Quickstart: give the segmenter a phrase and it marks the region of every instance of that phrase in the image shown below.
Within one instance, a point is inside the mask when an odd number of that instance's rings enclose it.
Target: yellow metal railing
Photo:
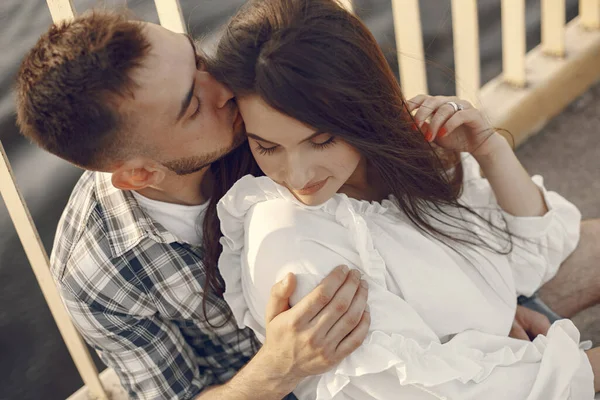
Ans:
[[[482,106],[497,125],[510,128],[513,134],[522,138],[534,131],[600,78],[600,0],[580,0],[580,16],[565,27],[565,0],[542,0],[542,44],[526,55],[525,30],[525,0],[501,0],[502,15],[503,63],[503,74],[481,88],[477,4],[477,0],[452,0],[452,11],[457,95]],[[110,368],[99,375],[85,344],[70,321],[51,278],[48,259],[25,203],[19,192],[6,154],[0,142],[0,191],[45,298],[85,385],[73,398],[92,398],[106,400],[110,394],[113,400],[127,398]],[[426,69],[418,0],[391,0],[393,13],[401,81],[406,98],[427,92]],[[179,33],[186,33],[186,27],[178,0],[155,0],[160,23],[166,28]],[[54,22],[76,17],[71,0],[46,0]],[[352,0],[337,0],[346,7],[352,11]]]

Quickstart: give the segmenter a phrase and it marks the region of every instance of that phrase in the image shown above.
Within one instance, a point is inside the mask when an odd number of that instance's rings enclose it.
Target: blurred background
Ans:
[[[7,212],[4,203],[0,201],[0,400],[64,399],[78,389],[82,384],[43,298]],[[39,150],[21,138],[15,125],[12,86],[21,58],[52,22],[45,0],[0,0],[0,139],[7,151],[19,185],[39,230],[46,249],[50,252],[56,226],[63,208],[81,171]],[[565,194],[579,207],[586,218],[600,217],[600,180],[596,179],[600,168],[600,136],[597,131],[600,124],[600,87],[595,86],[571,105],[539,134],[518,148],[518,155],[531,173],[543,173],[548,187]],[[424,41],[428,63],[428,85],[431,94],[454,94],[452,27],[450,0],[420,0]],[[180,0],[189,33],[211,42],[217,39],[214,33],[245,1],[241,0]],[[479,0],[479,17],[482,84],[501,73],[501,39],[500,0]],[[393,25],[390,0],[354,0],[355,9],[372,31],[386,53],[393,68],[397,70]],[[93,7],[128,7],[141,19],[158,23],[154,0],[73,0],[78,13]],[[526,0],[527,50],[540,43],[540,0]],[[576,317],[576,322],[583,332],[583,339],[599,339],[600,326],[591,313]],[[567,0],[567,20],[578,14],[578,0]],[[104,368],[98,360],[99,369]]]

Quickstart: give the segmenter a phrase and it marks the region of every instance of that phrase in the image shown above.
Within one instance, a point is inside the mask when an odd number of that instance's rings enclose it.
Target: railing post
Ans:
[[[96,399],[106,400],[107,396],[100,381],[97,370],[84,342],[71,321],[65,309],[50,272],[48,258],[30,214],[18,189],[7,156],[0,141],[0,193],[6,204],[9,213],[44,296],[64,341],[85,384]]]
[[[526,83],[525,58],[526,50],[526,43],[525,8],[525,4],[524,0],[502,0],[501,4],[502,20],[503,80],[512,85],[520,88],[525,87]]]
[[[160,24],[164,27],[176,33],[185,33],[187,32],[181,8],[178,0],[154,0],[159,18]]]
[[[566,11],[565,0],[542,0],[541,8],[542,24],[542,47],[545,54],[558,57],[564,57],[565,53],[565,33]]]
[[[75,16],[75,10],[72,4],[72,0],[46,0],[54,23],[56,23],[60,21],[73,19]]]
[[[99,378],[97,370],[85,343],[70,320],[51,275],[49,267],[49,260],[29,212],[16,184],[9,161],[0,141],[0,193],[6,204],[9,213],[48,306],[80,375],[92,396],[97,399],[104,400],[108,398]],[[75,12],[71,0],[46,0],[54,23],[75,18]]]
[[[600,29],[600,0],[580,0],[579,7],[579,12],[582,26],[587,29]]]
[[[454,50],[456,85],[456,90],[457,96],[469,101],[475,105],[478,103],[477,94],[481,85],[480,80],[480,62],[479,39],[477,4],[477,0],[452,0],[453,42]]]
[[[351,12],[353,12],[353,1],[351,0],[338,0],[341,5],[346,9]]]
[[[409,99],[419,94],[428,94],[425,64],[419,4],[418,0],[392,0],[393,17],[397,50],[397,54],[400,72],[400,80],[404,96]]]

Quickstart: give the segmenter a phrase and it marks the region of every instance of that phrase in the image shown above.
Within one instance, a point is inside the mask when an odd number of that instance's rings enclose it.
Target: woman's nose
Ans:
[[[302,158],[300,155],[290,157],[286,170],[286,181],[288,185],[291,189],[298,190],[302,189],[308,184],[309,184],[312,178],[311,169],[306,163],[306,158]]]

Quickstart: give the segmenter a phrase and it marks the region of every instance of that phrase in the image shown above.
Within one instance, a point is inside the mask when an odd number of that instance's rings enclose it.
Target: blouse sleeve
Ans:
[[[502,210],[497,203],[494,193],[488,181],[481,176],[479,166],[473,157],[464,154],[463,159],[464,181],[462,200],[485,218],[498,222],[504,220],[509,231],[514,235],[512,252],[508,254],[518,294],[530,296],[545,283],[555,276],[562,262],[571,254],[578,244],[580,232],[581,215],[577,207],[555,192],[545,190],[542,176],[533,176],[533,181],[539,188],[549,211],[545,215],[537,217],[520,217],[514,216]]]
[[[251,327],[264,340],[264,312],[272,284],[289,272],[297,274],[298,288],[292,299],[292,306],[314,288],[331,269],[342,263],[361,270],[369,283],[369,302],[371,313],[371,324],[368,336],[362,346],[329,372],[301,383],[295,392],[300,398],[337,399],[371,398],[385,400],[392,398],[430,399],[500,399],[509,398],[518,400],[589,399],[593,398],[593,376],[586,356],[579,348],[579,333],[569,320],[555,322],[547,336],[540,336],[533,343],[472,331],[464,332],[443,343],[412,307],[400,297],[387,290],[384,282],[377,279],[377,268],[384,268],[380,257],[373,247],[365,224],[358,215],[350,216],[339,210],[329,219],[296,207],[288,201],[246,190],[222,202],[219,210],[224,238],[220,268],[227,288],[225,296],[239,325]]]

